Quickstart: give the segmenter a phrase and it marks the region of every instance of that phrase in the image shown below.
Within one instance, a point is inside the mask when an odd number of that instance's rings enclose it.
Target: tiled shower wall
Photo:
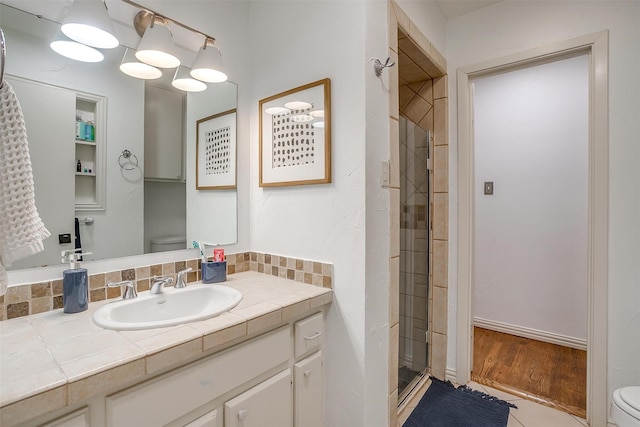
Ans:
[[[446,60],[412,22],[403,10],[392,0],[388,0],[388,37],[389,45],[388,56],[400,66],[389,69],[389,129],[391,178],[390,199],[390,236],[400,232],[400,218],[396,217],[400,212],[400,193],[399,134],[400,99],[409,99],[409,103],[403,105],[403,114],[422,126],[421,121],[429,121],[429,115],[416,119],[409,110],[421,103],[415,96],[422,91],[428,91],[430,87],[404,84],[403,77],[397,70],[402,67],[404,73],[419,72],[419,68],[440,72],[431,74],[433,81],[432,86],[433,150],[431,154],[433,161],[430,202],[431,210],[430,262],[428,285],[430,290],[428,310],[430,337],[429,365],[431,374],[439,378],[445,378],[446,369],[447,331],[448,244],[448,110]],[[389,317],[390,321],[389,352],[389,426],[397,427],[399,342],[399,282],[400,270],[399,253],[394,253],[393,246],[390,251],[390,291]],[[400,44],[409,49],[410,61],[399,63]],[[411,100],[417,103],[413,106]]]
[[[329,288],[333,288],[333,268],[332,264],[256,252],[245,252],[226,256],[228,275],[245,271],[254,271],[300,282]],[[167,263],[142,266],[109,272],[89,275],[89,302],[120,298],[122,290],[118,287],[106,287],[107,283],[128,280],[134,281],[138,292],[149,290],[151,278],[155,276],[170,276],[175,280],[178,271],[191,267],[194,271],[187,273],[187,283],[201,280],[200,271],[200,258]],[[10,287],[5,295],[0,296],[0,321],[62,308],[63,304],[62,289],[62,279]]]

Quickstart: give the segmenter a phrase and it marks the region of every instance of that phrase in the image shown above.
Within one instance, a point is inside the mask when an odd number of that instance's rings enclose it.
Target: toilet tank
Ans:
[[[151,239],[151,252],[159,252],[186,249],[186,236],[166,236],[164,237],[159,237]]]

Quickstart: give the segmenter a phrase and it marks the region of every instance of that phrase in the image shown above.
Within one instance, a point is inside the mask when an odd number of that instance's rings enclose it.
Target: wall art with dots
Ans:
[[[236,109],[207,117],[197,121],[196,168],[196,189],[200,190],[215,189],[231,189],[236,187]]]
[[[259,102],[260,135],[260,186],[265,187],[331,183],[331,163],[330,88],[330,79],[323,79],[264,99]]]

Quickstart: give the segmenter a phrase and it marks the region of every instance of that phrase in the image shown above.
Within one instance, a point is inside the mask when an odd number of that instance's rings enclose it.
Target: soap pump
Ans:
[[[77,313],[87,310],[88,306],[88,278],[87,269],[80,267],[79,263],[81,255],[88,255],[92,253],[78,253],[74,250],[66,250],[61,252],[62,258],[62,263],[69,263],[69,269],[63,271],[63,313]]]

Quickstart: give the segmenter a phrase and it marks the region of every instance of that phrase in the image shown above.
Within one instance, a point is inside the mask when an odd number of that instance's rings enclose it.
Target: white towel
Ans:
[[[23,114],[15,93],[9,83],[5,80],[3,85],[0,89],[0,296],[6,292],[7,282],[7,275],[5,269],[15,261],[44,250],[43,239],[50,236],[50,232],[46,229],[36,209],[32,169]]]

